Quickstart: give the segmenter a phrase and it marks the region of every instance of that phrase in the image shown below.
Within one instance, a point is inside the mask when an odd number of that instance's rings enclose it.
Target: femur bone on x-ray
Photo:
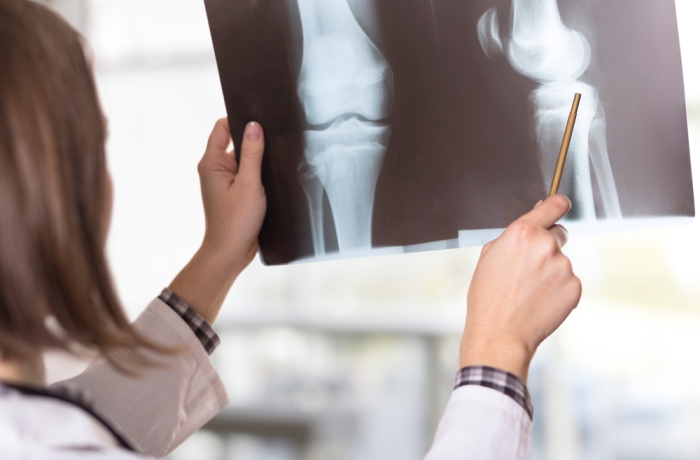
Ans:
[[[370,249],[372,245],[372,219],[375,190],[390,135],[390,127],[383,121],[390,115],[393,91],[392,72],[384,57],[360,26],[346,0],[297,0],[303,31],[303,57],[298,83],[298,92],[306,118],[304,163],[300,169],[300,179],[307,196],[310,212],[314,251],[317,256],[327,253],[324,233],[324,190],[331,208],[340,252]]]
[[[513,70],[541,84],[530,94],[530,100],[541,168],[545,179],[550,179],[554,171],[558,153],[574,93],[582,93],[582,99],[570,148],[565,175],[568,179],[570,188],[562,189],[562,193],[569,195],[578,209],[575,218],[586,220],[596,220],[596,213],[590,167],[592,165],[601,199],[604,217],[610,219],[622,218],[622,213],[607,150],[605,114],[595,87],[577,80],[588,68],[591,58],[591,49],[587,39],[580,32],[567,28],[562,22],[556,0],[512,0],[511,22],[507,31],[502,34],[496,7],[492,7],[481,16],[477,28],[480,43],[488,57],[494,59],[504,54]]]

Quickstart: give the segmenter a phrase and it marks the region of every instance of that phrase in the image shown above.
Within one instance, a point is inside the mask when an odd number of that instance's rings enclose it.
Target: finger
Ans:
[[[564,226],[558,225],[554,225],[549,231],[555,238],[558,242],[560,247],[563,248],[567,244],[568,240],[568,233]]]
[[[226,152],[231,143],[231,136],[228,121],[225,117],[217,121],[210,135],[207,146],[206,153]]]
[[[251,122],[246,127],[244,134],[244,138],[241,147],[241,151],[239,169],[238,175],[243,178],[247,178],[260,180],[262,160],[264,151],[264,135],[263,130],[260,124],[255,122]]]
[[[541,204],[524,216],[522,217],[525,219],[536,225],[549,230],[553,225],[568,213],[571,208],[571,203],[566,196],[557,194],[547,199]]]
[[[217,121],[210,135],[205,152],[198,166],[199,174],[210,172],[224,172],[235,175],[237,173],[238,165],[235,157],[229,149],[232,145],[232,141],[227,118],[222,118]]]

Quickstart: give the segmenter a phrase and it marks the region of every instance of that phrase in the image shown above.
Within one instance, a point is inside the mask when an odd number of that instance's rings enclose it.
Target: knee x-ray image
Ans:
[[[205,0],[223,91],[235,145],[239,145],[246,122],[254,120],[264,125],[267,141],[262,177],[268,198],[268,212],[260,238],[261,258],[271,264],[483,245],[547,195],[575,92],[583,94],[560,191],[570,197],[574,206],[564,222],[572,235],[682,223],[695,217],[681,61],[674,0]]]

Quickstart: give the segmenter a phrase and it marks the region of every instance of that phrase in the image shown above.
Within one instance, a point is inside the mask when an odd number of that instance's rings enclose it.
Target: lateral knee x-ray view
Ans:
[[[574,94],[583,94],[560,190],[572,199],[573,207],[565,222],[571,235],[682,223],[695,217],[681,61],[674,0],[205,0],[234,143],[239,146],[245,124],[255,119],[265,127],[266,138],[263,179],[268,199],[268,212],[260,237],[261,259],[269,264],[483,245],[547,195]]]

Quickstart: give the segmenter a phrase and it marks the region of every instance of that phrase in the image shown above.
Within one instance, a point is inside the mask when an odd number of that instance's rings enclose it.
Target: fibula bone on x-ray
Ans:
[[[674,0],[205,0],[233,141],[239,147],[247,121],[259,121],[264,128],[266,149],[262,169],[268,212],[259,237],[261,257],[267,265],[484,245],[547,195],[575,92],[583,94],[559,192],[570,197],[574,206],[565,223],[570,235],[653,227],[690,221],[695,211],[679,40]]]
[[[477,25],[480,44],[487,55],[493,59],[505,55],[513,70],[541,84],[529,95],[543,176],[547,178],[552,174],[557,158],[556,154],[568,117],[571,98],[576,93],[582,93],[582,103],[579,109],[578,121],[571,144],[569,161],[565,173],[568,178],[569,188],[560,190],[572,199],[575,206],[571,218],[592,221],[597,217],[590,168],[592,164],[602,203],[602,215],[608,219],[621,219],[622,213],[607,148],[605,112],[595,87],[577,80],[587,69],[591,60],[591,49],[585,35],[563,25],[556,0],[512,0],[510,22],[504,31],[500,25],[496,7],[492,7],[481,16]]]
[[[384,120],[390,115],[393,92],[392,72],[384,57],[360,26],[347,0],[297,0],[303,32],[303,57],[298,83],[298,94],[302,103],[307,125],[304,135],[304,162],[300,169],[300,178],[308,199],[314,250],[316,255],[326,254],[325,232],[324,192],[329,199],[339,252],[370,249],[372,245],[372,217],[376,186],[390,136],[390,128]]]

